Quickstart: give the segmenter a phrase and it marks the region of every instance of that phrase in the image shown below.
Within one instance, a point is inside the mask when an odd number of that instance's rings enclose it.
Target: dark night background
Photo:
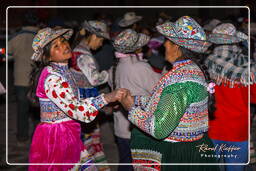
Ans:
[[[256,1],[252,0],[195,0],[191,1],[185,0],[159,0],[155,1],[145,0],[81,0],[72,0],[68,1],[60,0],[2,0],[1,3],[1,22],[0,20],[1,27],[5,27],[6,9],[9,6],[104,6],[136,6],[137,8],[130,8],[122,9],[121,7],[113,9],[97,9],[97,7],[88,9],[87,7],[75,8],[75,9],[71,7],[67,8],[59,8],[37,9],[37,13],[38,13],[42,20],[49,20],[54,17],[59,17],[65,20],[74,20],[81,21],[92,18],[96,12],[104,12],[107,14],[113,15],[115,17],[119,16],[123,16],[124,12],[130,11],[134,11],[145,18],[146,21],[151,19],[156,16],[159,11],[164,11],[171,16],[175,18],[185,15],[197,16],[204,20],[212,18],[226,19],[231,17],[245,17],[249,14],[247,8],[241,9],[230,8],[226,9],[217,9],[203,8],[185,9],[181,8],[177,9],[155,9],[146,9],[142,6],[249,6],[251,13],[251,19],[255,21],[255,15]],[[28,9],[8,9],[9,23],[9,27],[15,27],[21,25],[21,18]],[[137,9],[138,7],[142,9]]]
[[[80,23],[86,19],[92,19],[96,13],[105,13],[114,17],[112,18],[123,17],[124,13],[131,11],[135,11],[137,15],[143,16],[145,22],[155,22],[157,18],[157,14],[160,12],[164,12],[173,18],[173,22],[179,17],[186,15],[193,16],[193,18],[199,18],[203,21],[209,20],[215,18],[222,20],[233,20],[237,21],[237,18],[242,17],[248,17],[248,10],[245,6],[250,7],[251,21],[256,21],[256,0],[156,0],[152,1],[148,0],[71,0],[67,1],[63,0],[0,0],[1,7],[0,10],[0,30],[5,32],[6,22],[6,10],[8,6],[38,6],[35,10],[39,17],[44,23],[56,17],[61,18],[66,21],[74,20]],[[22,8],[12,7],[8,9],[8,29],[19,28],[22,26],[22,20],[26,12],[34,8]],[[5,130],[6,126],[5,123],[5,111],[0,111],[0,114],[4,114],[0,118],[3,122],[0,126],[1,135],[0,133],[0,145],[3,146],[5,142]],[[173,6],[244,6],[243,8],[203,8],[196,8],[182,7],[176,8]],[[0,149],[1,156],[0,157],[0,171],[2,166],[2,168],[6,169],[5,162],[5,153]],[[5,84],[6,69],[0,66],[0,81]],[[85,7],[74,8],[70,7],[60,8],[38,8],[41,6],[83,6]],[[114,8],[104,6],[120,6]],[[97,6],[101,6],[106,8],[97,8]],[[133,7],[124,7],[126,6],[135,6]],[[149,7],[142,7],[144,6],[153,6]],[[5,34],[3,34],[4,38],[5,40]],[[157,6],[163,6],[161,7],[155,7]],[[88,7],[93,6],[95,7]],[[171,6],[173,7],[166,7]]]

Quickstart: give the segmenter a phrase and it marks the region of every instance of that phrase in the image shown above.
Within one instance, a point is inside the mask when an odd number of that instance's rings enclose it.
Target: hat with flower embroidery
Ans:
[[[166,22],[160,25],[156,26],[156,29],[163,35],[168,39],[178,45],[186,48],[191,50],[192,51],[196,52],[201,53],[205,52],[211,44],[211,43],[207,41],[205,32],[204,31],[202,27],[192,18],[188,16],[183,16],[178,19],[175,23],[171,22]]]
[[[124,16],[122,20],[119,20],[121,21],[117,24],[121,27],[127,27],[141,20],[142,18],[142,16],[138,16],[134,13],[136,12],[127,12]]]
[[[144,46],[149,42],[150,38],[150,37],[146,35],[141,33],[137,33],[137,32],[131,29],[127,29],[118,34],[114,40],[113,45],[115,49],[119,52],[124,53],[130,53],[135,51],[140,48]]]
[[[110,39],[110,36],[108,32],[107,26],[104,22],[95,20],[90,20],[92,21],[84,21],[82,25],[83,28],[91,33],[95,34],[100,37],[102,37],[106,39]]]
[[[209,41],[216,44],[228,44],[237,43],[248,39],[248,36],[245,34],[239,31],[237,31],[234,25],[230,23],[224,23],[214,28],[212,32],[209,36]]]
[[[73,34],[73,30],[71,29],[58,29],[58,30],[47,27],[47,28],[42,29],[38,31],[38,32],[34,38],[32,43],[32,47],[34,51],[34,53],[31,58],[32,60],[36,61],[40,60],[41,57],[43,53],[43,48],[53,40],[59,37],[59,36],[63,36],[64,38],[68,40],[72,35]]]

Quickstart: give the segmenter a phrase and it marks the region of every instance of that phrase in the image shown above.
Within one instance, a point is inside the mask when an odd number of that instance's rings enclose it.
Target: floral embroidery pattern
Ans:
[[[106,103],[104,100],[102,95],[99,96],[95,98],[89,98],[80,100],[77,96],[77,93],[74,92],[73,83],[70,83],[63,78],[57,74],[53,74],[49,76],[48,76],[46,80],[45,81],[45,92],[48,98],[56,104],[60,111],[62,111],[68,115],[70,117],[87,123],[92,121],[96,117],[98,113],[98,109],[102,108]]]

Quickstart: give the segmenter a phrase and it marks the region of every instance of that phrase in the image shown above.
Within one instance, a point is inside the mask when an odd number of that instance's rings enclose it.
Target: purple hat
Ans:
[[[43,53],[43,48],[49,43],[53,40],[57,38],[58,37],[63,35],[64,38],[68,40],[72,35],[73,34],[73,30],[71,29],[63,29],[55,30],[51,28],[48,27],[40,30],[39,30],[37,34],[34,38],[32,43],[32,47],[34,51],[34,53],[31,58],[32,60],[37,61],[40,59]]]
[[[119,34],[118,34],[114,40],[113,45],[115,49],[119,52],[124,53],[130,53],[135,51],[140,48],[144,46],[149,42],[150,38],[150,37],[146,35],[141,33],[137,33],[137,32],[131,29],[127,29],[125,30]]]
[[[188,16],[183,16],[178,19],[175,23],[169,22],[165,22],[164,24],[156,26],[157,29],[160,33],[173,42],[178,45],[186,48],[191,50],[192,51],[202,53],[206,51],[211,44],[211,43],[206,40],[206,35],[202,27],[192,18]]]
[[[248,36],[245,34],[241,32],[237,31],[234,25],[230,23],[224,23],[220,25],[213,29],[212,33],[209,36],[209,41],[216,44],[228,44],[237,43],[248,39]]]

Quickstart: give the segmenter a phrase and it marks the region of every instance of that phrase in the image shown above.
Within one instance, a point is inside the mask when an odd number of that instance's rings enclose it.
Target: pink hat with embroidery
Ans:
[[[237,31],[234,25],[230,23],[224,23],[220,25],[213,29],[212,33],[209,36],[209,41],[216,44],[228,44],[237,43],[248,39],[248,36],[245,34],[239,31]]]
[[[62,29],[56,30],[48,27],[40,30],[39,30],[37,34],[34,38],[32,43],[32,47],[34,51],[34,53],[31,58],[32,60],[36,61],[40,60],[41,57],[43,53],[43,48],[52,41],[60,36],[62,36],[66,39],[68,40],[72,35],[73,34],[73,30],[71,29]]]

